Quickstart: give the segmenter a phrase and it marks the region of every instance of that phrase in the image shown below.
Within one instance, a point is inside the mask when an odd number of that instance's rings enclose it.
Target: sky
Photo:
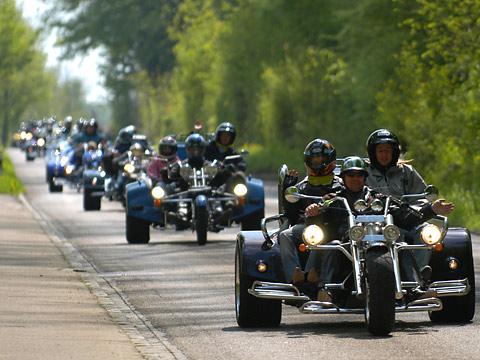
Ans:
[[[55,33],[52,33],[42,41],[42,51],[48,55],[47,66],[50,67],[60,66],[60,80],[74,78],[78,78],[83,82],[86,93],[86,98],[88,102],[106,101],[108,93],[102,84],[103,78],[99,72],[98,67],[102,62],[102,58],[99,50],[91,51],[87,56],[79,56],[71,60],[59,60],[61,53],[61,49],[54,46],[56,39]],[[39,27],[42,13],[48,8],[44,1],[38,0],[17,0],[18,7],[22,12],[25,19],[35,28]]]

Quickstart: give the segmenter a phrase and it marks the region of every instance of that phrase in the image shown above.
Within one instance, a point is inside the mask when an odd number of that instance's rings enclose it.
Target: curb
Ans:
[[[32,215],[52,242],[72,267],[73,271],[78,272],[82,281],[96,298],[98,302],[107,312],[114,322],[130,339],[136,348],[145,359],[152,360],[184,360],[188,359],[180,350],[167,339],[166,333],[156,328],[139,312],[130,303],[127,296],[120,291],[113,282],[106,279],[99,275],[97,269],[69,242],[63,236],[54,225],[50,223],[44,214],[39,211],[28,201],[24,195],[20,194],[19,199]]]

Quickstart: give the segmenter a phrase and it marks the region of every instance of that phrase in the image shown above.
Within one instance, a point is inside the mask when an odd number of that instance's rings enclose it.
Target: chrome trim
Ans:
[[[311,299],[309,297],[301,294],[297,287],[291,284],[283,283],[262,282],[257,280],[253,282],[252,287],[248,289],[248,293],[256,297],[261,298],[267,299],[286,300],[291,300],[308,301]]]

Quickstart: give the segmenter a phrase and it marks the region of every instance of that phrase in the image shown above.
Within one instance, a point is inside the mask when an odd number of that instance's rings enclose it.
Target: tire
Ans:
[[[195,228],[197,239],[197,240],[198,245],[205,245],[207,241],[208,219],[208,211],[207,207],[201,206],[196,206],[195,211]]]
[[[240,250],[237,244],[236,250],[235,263],[235,304],[237,324],[242,328],[255,327],[278,327],[281,321],[282,311],[282,302],[277,300],[262,299],[254,297],[248,293],[248,289],[252,286],[254,279],[242,273],[241,267]]]
[[[91,189],[84,189],[83,202],[83,206],[85,211],[100,210],[101,208],[101,197],[95,197],[90,194],[94,191]]]
[[[56,192],[62,192],[63,190],[63,185],[56,185],[53,179],[51,178],[49,178],[48,181],[49,187],[49,191],[53,193]]]
[[[371,334],[379,336],[384,336],[393,331],[395,323],[395,279],[393,269],[393,263],[389,252],[384,248],[371,248],[366,255],[366,265],[365,293],[366,297],[365,312],[365,317],[368,329]]]
[[[473,264],[473,258],[470,252],[469,260],[469,264],[467,264],[469,274],[467,275],[471,289],[469,293],[464,296],[460,296],[440,297],[443,305],[443,309],[439,311],[429,312],[430,320],[435,323],[465,323],[469,322],[473,319],[475,312],[475,276]]]
[[[126,218],[126,239],[128,243],[133,244],[147,244],[150,239],[150,225],[147,221],[130,216],[127,213]]]
[[[264,217],[264,209],[261,209],[257,211],[247,216],[247,217],[242,220],[241,225],[241,230],[243,231],[256,230],[260,230],[261,228],[261,222]]]

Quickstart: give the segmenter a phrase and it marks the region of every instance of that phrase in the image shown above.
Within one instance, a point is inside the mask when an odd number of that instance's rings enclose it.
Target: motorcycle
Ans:
[[[151,151],[147,148],[134,144],[129,151],[127,151],[125,159],[119,162],[120,168],[116,177],[107,178],[105,182],[105,196],[111,200],[117,200],[121,202],[124,207],[126,205],[125,194],[125,189],[128,184],[139,180],[146,177],[147,168],[151,155]]]
[[[82,179],[83,189],[83,207],[85,211],[97,210],[101,210],[101,199],[104,194],[104,190],[106,173],[102,165],[103,151],[100,149],[87,149],[83,155],[82,159],[83,167]]]
[[[408,197],[428,198],[435,191],[429,186],[424,194],[408,195],[400,200],[388,195],[384,201],[377,199],[368,204],[362,200],[357,201],[352,211],[346,199],[338,197],[325,202],[322,198],[299,194],[295,186],[285,190],[285,200],[295,202],[302,198],[310,198],[325,206],[335,201],[342,203],[348,219],[348,228],[346,239],[328,243],[321,225],[313,224],[306,227],[303,233],[303,242],[299,247],[299,251],[337,251],[346,258],[349,268],[343,280],[339,282],[325,284],[325,288],[334,294],[332,302],[318,301],[303,293],[298,287],[285,282],[278,241],[274,237],[287,227],[282,214],[263,219],[261,231],[240,232],[237,237],[235,272],[236,321],[241,327],[260,326],[278,326],[281,320],[282,302],[297,306],[300,312],[306,314],[363,314],[369,332],[375,335],[386,335],[394,330],[395,313],[427,311],[432,322],[468,322],[473,318],[475,307],[475,281],[470,232],[463,228],[449,228],[446,217],[438,216],[415,227],[424,244],[412,244],[405,241],[400,227],[394,223],[394,217],[410,221],[421,218],[420,214],[404,200]],[[402,277],[402,270],[405,266],[402,254],[427,249],[432,249],[431,267],[433,271],[426,291],[436,295],[428,298],[415,297],[413,291],[423,285],[419,279],[406,281]],[[279,221],[279,227],[274,231],[268,230],[268,224]],[[398,211],[406,212],[398,216]]]
[[[165,229],[169,225],[175,225],[177,229],[191,228],[196,234],[197,244],[202,245],[206,244],[208,231],[217,232],[235,222],[240,223],[243,230],[260,228],[260,222],[264,215],[264,190],[262,181],[249,176],[246,180],[235,182],[230,191],[225,184],[216,186],[214,180],[221,170],[221,165],[217,163],[211,163],[198,169],[187,166],[180,167],[180,175],[189,187],[184,191],[172,191],[171,184],[158,183],[154,187],[150,181],[140,181],[129,184],[126,189],[127,198],[126,235],[128,243],[148,243],[150,237],[149,230],[150,223]],[[240,155],[225,158],[225,162],[236,160]]]

